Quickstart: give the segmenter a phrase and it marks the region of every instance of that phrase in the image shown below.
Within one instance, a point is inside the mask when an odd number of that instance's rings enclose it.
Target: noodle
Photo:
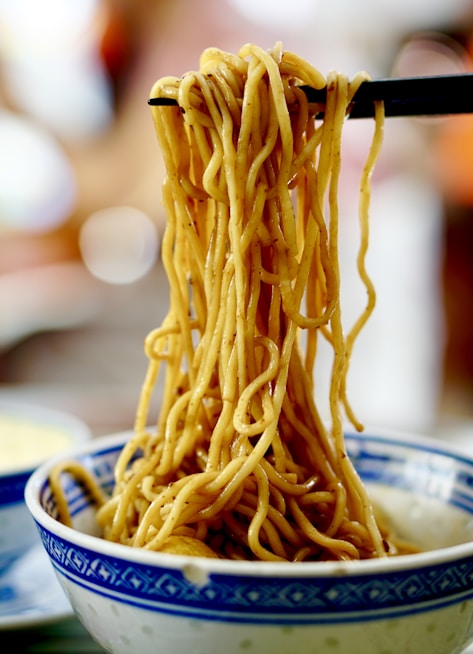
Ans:
[[[177,99],[179,107],[152,107],[152,114],[167,173],[162,190],[167,219],[161,254],[170,285],[169,311],[162,325],[149,334],[144,344],[149,363],[136,416],[134,436],[121,452],[115,471],[115,487],[111,497],[99,503],[98,520],[106,539],[148,549],[169,551],[170,539],[183,538],[187,545],[198,540],[220,557],[280,561],[371,558],[396,551],[376,521],[373,505],[345,450],[342,408],[358,430],[362,430],[347,400],[346,379],[354,342],[373,310],[376,297],[364,263],[369,239],[370,177],[383,140],[383,105],[376,106],[372,143],[360,183],[358,272],[367,294],[366,308],[345,337],[342,324],[338,251],[339,210],[338,203],[342,132],[354,92],[367,76],[359,73],[352,81],[337,73],[325,77],[305,61],[277,45],[271,52],[246,44],[236,56],[213,48],[202,53],[200,71],[158,80],[151,94]],[[320,338],[326,340],[334,351],[329,394],[330,427],[322,420],[315,401],[314,372]],[[156,427],[150,428],[149,405],[160,374],[166,375]],[[328,88],[325,107],[309,105],[300,84]]]

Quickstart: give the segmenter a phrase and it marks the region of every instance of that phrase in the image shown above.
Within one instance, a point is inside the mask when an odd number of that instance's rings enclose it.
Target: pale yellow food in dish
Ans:
[[[0,474],[19,468],[32,468],[52,456],[64,450],[71,445],[71,438],[69,434],[54,426],[38,423],[33,420],[14,415],[0,414]]]
[[[370,497],[346,453],[343,425],[346,418],[361,430],[347,399],[347,373],[355,340],[375,306],[375,291],[364,264],[369,240],[370,180],[382,141],[384,115],[382,103],[376,106],[371,143],[359,186],[359,255],[355,269],[366,289],[366,302],[355,324],[346,329],[342,321],[339,256],[339,179],[342,162],[342,131],[354,92],[368,76],[362,73],[351,80],[336,72],[325,77],[311,65],[277,44],[271,52],[250,44],[235,55],[212,48],[202,54],[199,71],[157,81],[151,96],[174,98],[180,106],[152,107],[152,114],[167,173],[163,186],[163,200],[168,219],[161,253],[170,284],[170,309],[162,324],[147,336],[144,349],[150,361],[137,412],[134,435],[117,460],[115,492],[108,499],[94,486],[104,538],[143,549],[191,553],[193,541],[196,555],[210,554],[225,558],[281,561],[376,558],[400,551],[394,538],[378,523]],[[320,338],[329,342],[333,352],[329,397],[330,425],[322,420],[315,397],[314,375]],[[300,84],[328,90],[324,107],[309,105]],[[156,423],[149,413],[150,399],[163,373],[163,393]],[[63,521],[68,522],[67,507],[60,489],[61,468],[51,475]],[[70,462],[69,471],[88,478]]]

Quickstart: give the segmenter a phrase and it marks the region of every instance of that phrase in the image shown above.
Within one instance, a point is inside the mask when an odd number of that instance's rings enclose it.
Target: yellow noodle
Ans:
[[[347,398],[347,376],[354,343],[373,310],[376,295],[365,265],[369,236],[370,179],[381,146],[384,116],[382,104],[376,106],[371,147],[361,176],[359,208],[360,242],[356,269],[367,292],[367,304],[349,330],[344,324],[340,301],[339,230],[339,181],[342,159],[342,132],[353,95],[368,75],[361,73],[351,80],[336,72],[325,77],[305,60],[277,45],[270,52],[248,43],[235,55],[211,47],[201,55],[200,70],[156,81],[151,95],[177,99],[179,107],[152,107],[153,120],[166,167],[162,196],[168,219],[161,251],[170,287],[169,311],[161,327],[151,332],[144,345],[149,362],[136,415],[135,434],[118,458],[114,492],[97,513],[106,538],[149,549],[169,548],[173,538],[203,541],[220,557],[269,560],[360,559],[396,551],[396,544],[386,544],[386,528],[380,529],[369,496],[345,449],[342,410],[357,429],[361,429]],[[330,422],[325,425],[315,399],[314,377],[319,339],[324,338],[334,352],[329,394]],[[328,87],[324,107],[309,104],[300,86],[306,84],[317,88]],[[163,394],[154,427],[148,409],[160,374],[165,374]]]
[[[69,460],[54,466],[51,470],[49,480],[51,491],[57,500],[56,504],[59,520],[69,526],[73,525],[67,501],[62,489],[63,487],[62,476],[68,474],[84,487],[85,492],[90,495],[91,500],[99,507],[103,506],[107,499],[94,476],[83,467],[76,461]]]

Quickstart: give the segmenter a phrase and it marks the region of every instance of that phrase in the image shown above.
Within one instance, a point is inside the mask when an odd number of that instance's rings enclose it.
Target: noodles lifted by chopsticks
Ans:
[[[354,341],[374,308],[375,292],[365,269],[371,174],[381,146],[384,118],[382,105],[376,106],[372,142],[360,182],[358,271],[367,293],[367,303],[357,322],[345,336],[342,326],[338,253],[338,202],[342,130],[353,94],[367,75],[361,74],[351,81],[337,73],[326,78],[304,60],[277,45],[271,52],[246,44],[236,56],[213,48],[202,53],[200,71],[158,80],[151,94],[177,99],[178,107],[152,107],[152,113],[167,172],[162,191],[167,217],[162,253],[170,287],[170,308],[162,325],[147,336],[144,348],[150,361],[136,417],[135,434],[119,456],[114,494],[100,508],[97,517],[107,539],[153,550],[166,549],[170,538],[180,537],[222,557],[280,561],[366,558],[386,555],[391,546],[378,526],[370,499],[345,450],[342,411],[360,429],[346,398],[346,378]],[[319,339],[325,339],[333,350],[329,401],[331,425],[324,424],[315,402],[314,373]],[[160,373],[166,375],[157,424],[150,430],[149,401]],[[325,107],[309,105],[300,84],[328,88]]]

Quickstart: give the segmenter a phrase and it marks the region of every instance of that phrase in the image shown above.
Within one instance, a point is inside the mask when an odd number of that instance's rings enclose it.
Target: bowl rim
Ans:
[[[58,456],[67,451],[76,451],[77,447],[87,444],[92,440],[92,432],[89,426],[81,419],[73,413],[43,405],[17,399],[8,399],[0,398],[0,416],[6,416],[18,418],[44,426],[50,426],[54,428],[62,429],[71,436],[69,444]],[[5,479],[32,473],[37,467],[48,462],[40,459],[38,463],[16,464],[4,468],[0,467],[0,477]]]
[[[56,537],[84,549],[106,556],[143,565],[177,570],[194,565],[207,575],[218,574],[233,576],[249,576],[287,578],[345,576],[366,576],[426,568],[473,558],[473,540],[439,549],[391,557],[346,561],[292,562],[249,561],[196,557],[165,553],[136,548],[106,540],[100,537],[78,531],[61,523],[46,513],[39,500],[39,495],[53,466],[66,459],[115,448],[126,443],[133,434],[133,429],[92,438],[89,442],[81,443],[72,450],[57,455],[40,465],[28,479],[25,490],[25,503],[36,523]],[[456,459],[473,467],[473,458],[457,447],[433,437],[386,429],[371,429],[358,434],[352,427],[347,434],[360,438],[377,439],[389,439],[397,444],[412,447],[416,445],[426,451]]]

